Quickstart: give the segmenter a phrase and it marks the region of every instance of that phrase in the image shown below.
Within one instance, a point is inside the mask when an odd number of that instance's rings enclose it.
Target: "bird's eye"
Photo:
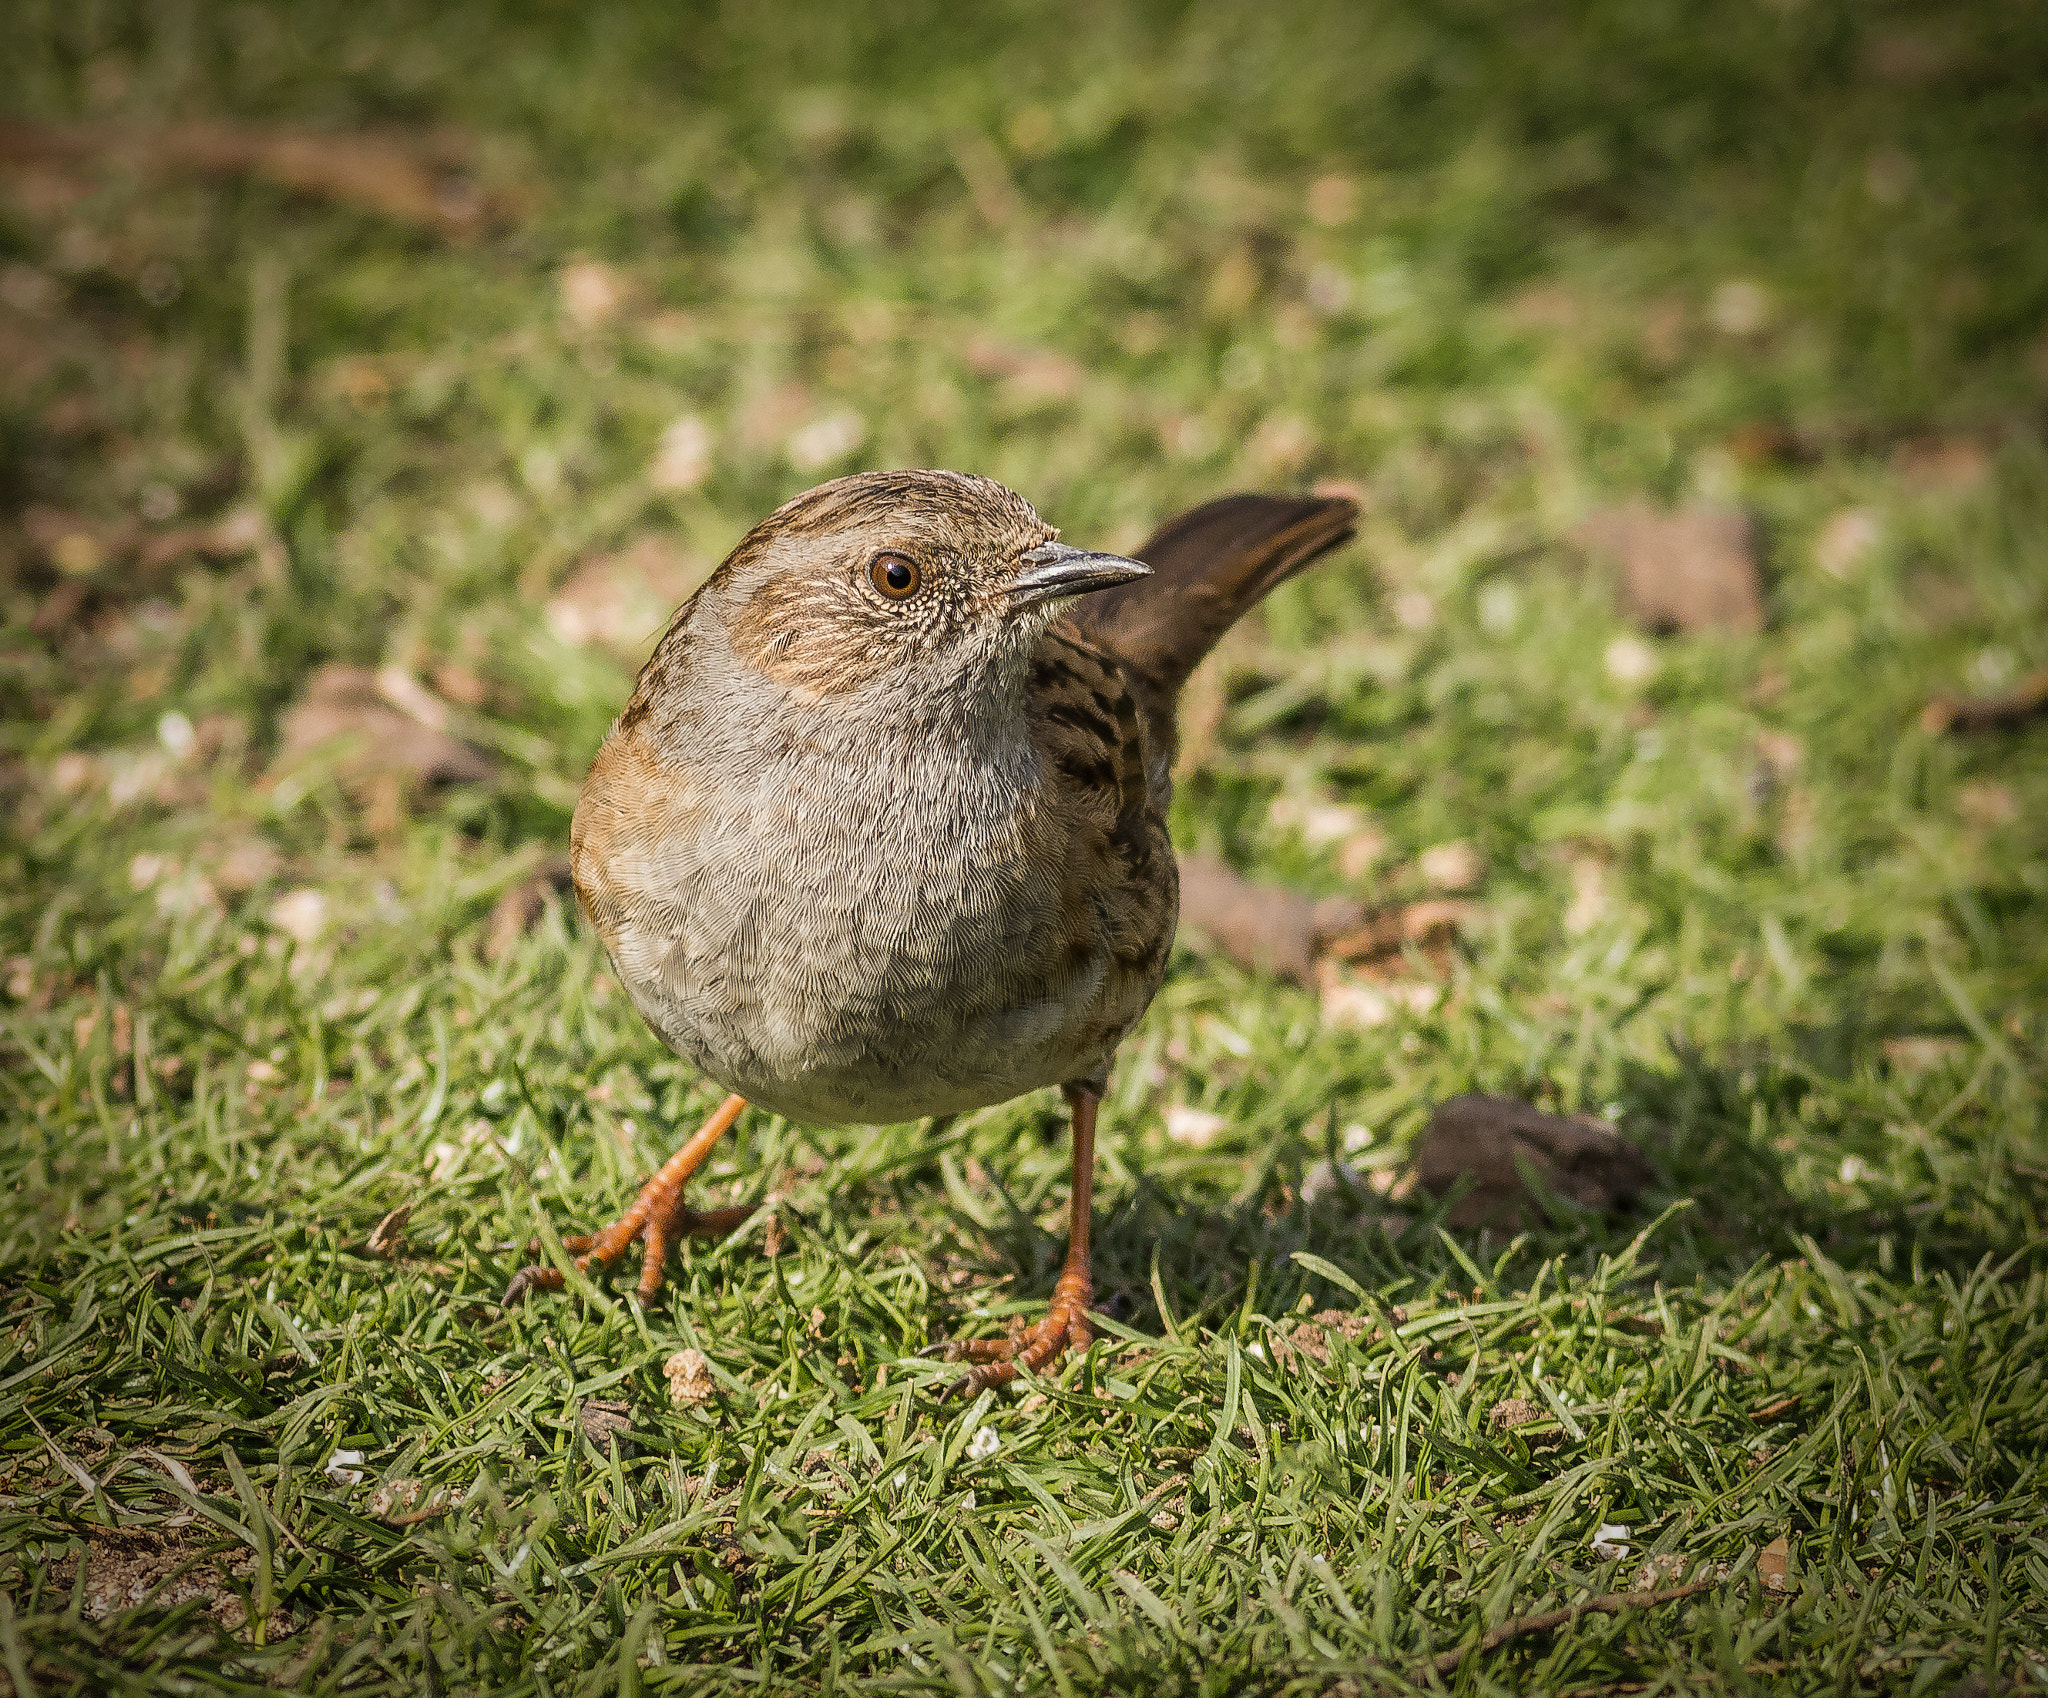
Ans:
[[[877,557],[870,568],[870,578],[876,590],[886,598],[895,601],[905,600],[916,593],[921,583],[921,574],[915,563],[898,554],[884,554]]]

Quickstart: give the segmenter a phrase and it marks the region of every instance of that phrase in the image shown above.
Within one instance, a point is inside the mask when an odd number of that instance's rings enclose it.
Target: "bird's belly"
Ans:
[[[1148,1003],[1153,987],[1120,968],[1090,906],[1071,901],[1058,823],[1038,819],[1028,806],[955,812],[943,830],[910,833],[878,819],[856,833],[789,816],[693,844],[690,874],[639,927],[629,918],[611,941],[625,980],[655,1030],[720,1084],[769,1109],[812,1123],[884,1123],[970,1109],[1093,1073]]]

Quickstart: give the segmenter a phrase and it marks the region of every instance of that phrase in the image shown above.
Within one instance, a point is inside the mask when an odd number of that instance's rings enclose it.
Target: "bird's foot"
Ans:
[[[1044,1319],[1004,1339],[954,1340],[923,1351],[951,1362],[971,1362],[979,1365],[944,1388],[940,1395],[941,1402],[955,1398],[970,1400],[984,1390],[1008,1383],[1027,1371],[1035,1375],[1053,1366],[1068,1349],[1084,1350],[1095,1336],[1089,1317],[1092,1287],[1086,1271],[1063,1273]]]
[[[691,1209],[681,1201],[684,1184],[745,1106],[743,1099],[733,1095],[643,1187],[632,1206],[618,1220],[598,1234],[566,1237],[563,1247],[575,1255],[579,1272],[594,1263],[602,1268],[617,1260],[636,1238],[643,1242],[642,1269],[636,1292],[643,1303],[653,1300],[664,1282],[664,1264],[669,1250],[683,1237],[724,1235],[742,1224],[754,1211],[745,1205],[702,1211]],[[520,1269],[509,1284],[500,1307],[508,1309],[520,1303],[529,1290],[562,1290],[566,1278],[559,1268],[531,1264]]]
[[[664,1212],[659,1198],[648,1200],[657,1183],[651,1180],[633,1207],[600,1234],[565,1236],[563,1246],[574,1255],[579,1272],[594,1264],[609,1267],[635,1238],[643,1242],[642,1272],[635,1291],[642,1303],[653,1300],[665,1281],[664,1264],[670,1249],[684,1237],[722,1237],[746,1221],[754,1211],[749,1204],[702,1211],[690,1208],[677,1197],[670,1199]],[[566,1280],[561,1268],[543,1265],[521,1267],[508,1286],[501,1306],[509,1308],[519,1303],[528,1290],[562,1290]]]

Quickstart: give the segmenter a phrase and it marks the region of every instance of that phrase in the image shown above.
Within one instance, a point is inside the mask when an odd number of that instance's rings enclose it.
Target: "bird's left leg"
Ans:
[[[647,1182],[628,1211],[600,1234],[565,1238],[564,1247],[575,1254],[579,1270],[593,1262],[605,1267],[617,1259],[636,1236],[645,1242],[638,1291],[641,1302],[651,1301],[663,1284],[663,1266],[668,1250],[680,1237],[724,1235],[744,1222],[754,1211],[745,1205],[705,1211],[690,1210],[681,1200],[684,1185],[748,1105],[736,1094],[728,1096],[690,1139]],[[520,1269],[508,1286],[501,1307],[516,1306],[530,1289],[560,1290],[566,1281],[560,1269],[536,1265]]]
[[[1094,1337],[1089,1317],[1091,1303],[1090,1240],[1096,1123],[1102,1080],[1065,1086],[1072,1122],[1072,1168],[1069,1247],[1046,1315],[1041,1322],[1008,1339],[952,1341],[939,1352],[949,1361],[970,1361],[981,1364],[945,1388],[941,1398],[972,1398],[985,1389],[1007,1383],[1026,1370],[1040,1374],[1069,1349],[1084,1349]]]

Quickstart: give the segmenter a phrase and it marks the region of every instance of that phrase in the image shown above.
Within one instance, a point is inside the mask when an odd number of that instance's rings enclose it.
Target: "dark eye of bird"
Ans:
[[[914,563],[902,556],[894,554],[884,554],[876,558],[870,569],[871,580],[878,592],[890,600],[902,601],[915,594],[921,583],[921,573]]]

